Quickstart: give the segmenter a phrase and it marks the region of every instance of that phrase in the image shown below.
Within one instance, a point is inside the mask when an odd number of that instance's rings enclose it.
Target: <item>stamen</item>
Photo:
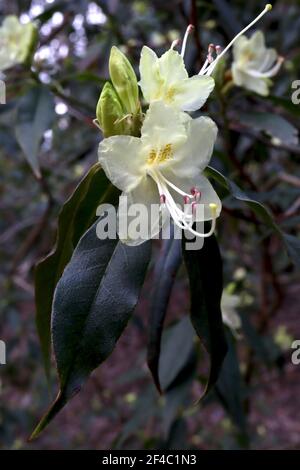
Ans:
[[[185,33],[182,45],[181,54],[181,55],[183,58],[185,53],[188,37],[192,30],[193,32],[194,27],[191,23],[187,28]]]
[[[211,211],[212,217],[215,218],[216,216],[217,209],[217,205],[215,203],[211,203],[210,202],[209,207]]]
[[[192,194],[187,194],[187,193],[183,191],[174,184],[168,180],[165,176],[160,173],[160,176],[166,184],[176,191],[179,195],[190,197],[194,195]]]
[[[172,50],[180,44],[181,40],[179,39],[175,39],[172,43],[170,49],[172,49]]]
[[[192,214],[195,215],[197,206],[197,202],[192,202]]]
[[[208,58],[207,57],[203,65],[198,74],[199,75],[203,75],[206,69],[209,64]]]
[[[216,224],[217,205],[213,203],[209,204],[212,216],[212,222],[211,229],[206,233],[202,233],[198,232],[192,228],[194,221],[193,220],[198,202],[194,200],[190,207],[190,196],[178,188],[166,178],[157,170],[152,170],[148,173],[157,185],[160,197],[160,201],[161,205],[166,205],[173,220],[176,225],[183,230],[187,230],[196,236],[203,238],[208,237],[214,232]],[[176,203],[167,187],[168,185],[184,196],[185,211],[183,211],[177,207]],[[194,188],[192,188],[191,193],[193,192],[193,198],[201,196],[201,192]],[[192,209],[192,214],[188,214],[186,211],[186,205]]]
[[[213,71],[218,62],[224,55],[232,46],[236,40],[255,24],[255,23],[259,21],[261,17],[265,15],[266,13],[272,9],[272,5],[271,4],[267,4],[262,12],[246,27],[235,36],[232,40],[225,48],[217,57],[215,60],[205,71],[206,74],[210,75]]]
[[[209,206],[211,210],[212,218],[212,222],[211,229],[206,233],[202,233],[198,232],[195,230],[189,225],[184,221],[183,222],[183,223],[186,227],[186,229],[196,236],[200,237],[201,238],[205,238],[210,236],[214,233],[216,226],[216,217],[217,205],[213,203],[210,203]]]
[[[219,55],[222,51],[222,47],[219,45],[217,45],[215,49],[216,49],[216,54]]]
[[[273,67],[266,72],[260,72],[256,70],[248,69],[247,71],[251,76],[261,78],[268,78],[272,77],[277,74],[284,60],[284,58],[283,57],[279,57],[277,61]]]
[[[213,54],[215,51],[215,46],[214,44],[210,44],[208,47],[208,53],[207,58],[209,63],[212,63],[214,61]]]
[[[199,201],[201,197],[201,190],[200,192],[197,188],[193,187],[191,190],[191,193],[193,197],[194,197],[196,201]]]

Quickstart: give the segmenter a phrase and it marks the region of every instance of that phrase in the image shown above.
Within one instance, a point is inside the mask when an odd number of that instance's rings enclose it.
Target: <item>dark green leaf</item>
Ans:
[[[284,118],[278,114],[262,112],[248,112],[246,113],[239,113],[239,123],[253,129],[267,133],[271,138],[275,138],[287,145],[298,145],[298,130],[290,123]]]
[[[300,117],[300,107],[292,102],[290,97],[288,98],[281,97],[275,96],[270,96],[267,98],[275,104],[280,106],[287,111],[292,114],[296,117]]]
[[[163,342],[159,367],[159,375],[163,390],[167,390],[171,389],[175,381],[186,367],[188,367],[191,361],[195,347],[194,341],[195,333],[190,320],[189,317],[185,316],[176,324],[167,330],[163,337]]]
[[[205,171],[206,175],[214,179],[232,195],[236,199],[246,203],[249,208],[255,213],[264,224],[276,232],[282,240],[291,259],[298,268],[300,268],[300,240],[295,236],[284,233],[279,225],[275,222],[271,213],[264,205],[248,196],[245,192],[240,189],[236,184],[219,172],[211,167],[207,167]]]
[[[17,140],[23,151],[27,160],[31,166],[33,171],[37,177],[40,177],[40,172],[38,158],[38,152],[44,133],[47,129],[51,128],[54,117],[54,100],[53,96],[45,86],[35,86],[29,90],[27,94],[20,99],[17,110],[16,123],[15,131]]]
[[[58,223],[57,240],[56,245],[52,253],[39,263],[36,268],[35,276],[36,320],[47,376],[49,372],[50,362],[50,329],[51,311],[54,291],[57,283],[60,278],[65,267],[69,261],[76,246],[80,238],[96,219],[96,210],[99,204],[108,202],[116,203],[118,192],[109,182],[99,164],[95,164],[90,170],[77,187],[74,192],[64,205],[59,215]]]
[[[209,356],[210,364],[210,368],[209,375],[203,396],[205,396],[216,382],[227,350],[221,311],[220,305],[223,287],[222,272],[222,260],[217,241],[214,235],[205,239],[203,248],[199,250],[186,250],[183,242],[183,255],[189,277],[191,297],[191,321],[201,342]]]
[[[184,407],[190,405],[190,390],[196,373],[197,363],[197,357],[195,345],[195,331],[188,316],[184,316],[180,321],[166,330],[163,336],[161,357],[159,370],[161,379],[162,387],[165,391],[165,403],[162,410],[163,426],[164,435],[167,438],[175,421],[182,413]]]
[[[190,395],[191,391],[191,387],[193,382],[193,376],[191,373],[186,379],[186,380],[179,383],[174,387],[167,391],[165,395],[165,402],[164,406],[162,410],[162,426],[164,435],[166,439],[167,439],[171,431],[172,426],[176,420],[182,413],[191,403],[191,399]],[[196,368],[195,366],[192,372],[195,372]]]
[[[293,235],[287,234],[282,232],[282,238],[285,244],[287,250],[291,259],[300,270],[300,239],[297,237]]]
[[[33,433],[32,438],[36,437],[73,396],[78,393],[92,371],[110,355],[118,339],[126,326],[132,312],[136,305],[151,255],[151,241],[146,242],[139,246],[133,247],[125,245],[118,240],[109,239],[101,240],[96,236],[96,224],[94,224],[81,239],[56,288],[53,305],[52,330],[53,343],[60,383],[60,391],[56,400],[50,409],[42,419]]]
[[[175,280],[177,272],[182,262],[181,241],[172,239],[164,242],[154,274],[152,303],[151,305],[148,332],[148,337],[147,360],[148,366],[152,374],[154,382],[159,392],[161,393],[160,383],[158,370],[160,353],[161,339],[163,325],[171,293]]]
[[[246,339],[260,362],[264,363],[269,367],[273,366],[280,357],[282,353],[279,347],[271,336],[266,334],[262,336],[257,330],[251,322],[249,312],[241,312],[242,328],[244,334]]]
[[[224,361],[218,381],[216,385],[216,392],[224,406],[237,426],[245,433],[246,427],[246,418],[243,407],[244,393],[238,358],[235,343],[232,335],[228,332],[227,336],[228,352]]]

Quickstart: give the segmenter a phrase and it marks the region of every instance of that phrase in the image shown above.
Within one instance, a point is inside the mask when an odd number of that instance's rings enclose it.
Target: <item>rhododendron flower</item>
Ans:
[[[238,313],[237,309],[240,305],[240,300],[239,296],[230,294],[225,289],[222,294],[221,304],[222,316],[223,321],[231,330],[234,335],[238,337],[237,332],[241,327],[242,325],[241,319]]]
[[[239,33],[233,39],[223,51],[219,45],[209,44],[207,57],[203,65],[198,74],[189,78],[184,63],[184,57],[188,36],[193,28],[191,24],[187,29],[183,41],[180,55],[174,48],[179,41],[173,41],[170,49],[164,53],[161,57],[157,57],[156,53],[148,47],[144,46],[141,53],[140,66],[140,71],[141,79],[139,83],[146,101],[150,103],[161,100],[167,104],[183,111],[195,111],[201,108],[214,88],[214,80],[211,76],[216,66],[221,58],[244,33],[250,28],[267,12],[273,7],[268,3],[262,12],[245,28]]]
[[[214,88],[214,79],[210,77],[197,75],[189,78],[184,63],[184,56],[172,48],[166,51],[159,59],[155,52],[145,45],[141,51],[140,72],[141,77],[140,84],[144,97],[147,102],[151,103],[158,100],[162,100],[167,104],[171,105],[183,111],[194,111],[198,109],[203,105]]]
[[[151,211],[151,205],[160,204],[163,211],[168,211],[175,224],[182,229],[187,230],[197,236],[204,237],[210,236],[214,232],[216,218],[220,215],[221,203],[218,196],[209,181],[202,173],[208,164],[211,157],[217,133],[217,128],[214,122],[208,117],[193,118],[159,101],[150,105],[143,124],[140,138],[122,135],[106,138],[99,144],[99,160],[107,176],[116,187],[123,191],[123,195],[127,196],[129,206],[133,204],[143,204]],[[192,226],[196,219],[200,221],[212,221],[211,229],[206,233],[198,233]],[[161,227],[159,216],[151,222],[150,238],[158,234]],[[204,208],[200,215],[194,209],[198,202]],[[122,240],[128,244],[137,244],[146,240]]]
[[[0,72],[17,64],[23,63],[27,61],[33,51],[37,36],[37,31],[35,25],[32,23],[22,24],[16,16],[11,15],[5,18],[0,29]]]
[[[236,85],[240,86],[264,96],[267,96],[269,92],[269,87],[272,82],[269,79],[275,75],[280,68],[283,61],[283,57],[278,57],[276,50],[271,48],[266,48],[264,36],[261,31],[257,31],[249,39],[245,36],[239,37],[234,46],[233,52],[234,60],[232,67],[232,72],[233,80]]]

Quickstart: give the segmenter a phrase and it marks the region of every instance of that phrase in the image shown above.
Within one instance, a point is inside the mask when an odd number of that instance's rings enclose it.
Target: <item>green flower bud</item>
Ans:
[[[126,57],[117,47],[113,46],[110,53],[109,66],[110,76],[115,89],[118,94],[126,114],[135,114],[139,113],[140,109],[139,95],[137,79],[134,71],[130,63]]]
[[[126,134],[126,121],[124,118],[124,113],[122,105],[116,92],[113,86],[108,82],[106,82],[102,90],[96,109],[96,115],[99,125],[103,132],[104,137],[107,137],[120,134]]]
[[[30,61],[37,42],[38,35],[36,26],[32,23],[22,24],[16,16],[10,15],[5,18],[1,27],[0,28],[0,71],[7,69],[15,65],[26,63]]]

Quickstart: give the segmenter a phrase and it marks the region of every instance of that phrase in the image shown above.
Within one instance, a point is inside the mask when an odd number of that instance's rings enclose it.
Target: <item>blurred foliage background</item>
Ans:
[[[39,30],[39,43],[34,58],[33,71],[19,65],[5,74],[7,105],[0,105],[0,204],[1,208],[0,233],[1,292],[0,301],[0,338],[7,343],[7,365],[0,365],[0,448],[69,449],[92,448],[102,449],[155,448],[173,449],[300,448],[299,391],[299,368],[291,363],[292,341],[300,337],[299,304],[299,278],[278,237],[260,224],[255,215],[239,201],[226,194],[218,235],[224,261],[225,295],[223,299],[223,319],[232,326],[227,331],[230,349],[215,391],[200,405],[195,405],[205,373],[205,362],[197,360],[203,354],[193,335],[188,318],[188,287],[185,274],[179,271],[169,307],[160,368],[166,394],[159,398],[145,364],[146,329],[153,284],[153,267],[159,252],[159,242],[141,300],[133,319],[109,360],[95,372],[82,394],[76,397],[36,442],[28,444],[27,439],[49,400],[34,318],[33,272],[35,263],[53,248],[58,211],[82,177],[97,159],[97,148],[101,135],[93,123],[95,108],[102,86],[108,76],[108,59],[111,46],[118,45],[127,54],[137,71],[141,46],[146,43],[160,54],[182,33],[190,22],[195,25],[195,33],[189,43],[186,61],[189,73],[196,73],[205,58],[207,45],[212,42],[224,45],[264,7],[264,2],[180,0],[169,1],[136,1],[0,0],[0,23],[7,14],[18,15],[23,23],[35,19]],[[292,81],[300,78],[300,6],[298,1],[279,0],[274,2],[274,10],[257,26],[266,33],[267,44],[276,48],[286,60],[268,98],[261,98],[236,87],[226,102],[209,103],[210,115],[219,123],[220,135],[212,165],[229,176],[252,197],[268,206],[285,231],[296,236],[299,228],[300,193],[299,148],[297,141],[300,107],[291,103]],[[38,96],[29,90],[39,77],[39,113],[26,137],[20,137],[20,113],[28,100],[33,105]],[[40,166],[42,178],[35,178],[31,166],[38,172]],[[223,188],[215,187],[222,196]]]

